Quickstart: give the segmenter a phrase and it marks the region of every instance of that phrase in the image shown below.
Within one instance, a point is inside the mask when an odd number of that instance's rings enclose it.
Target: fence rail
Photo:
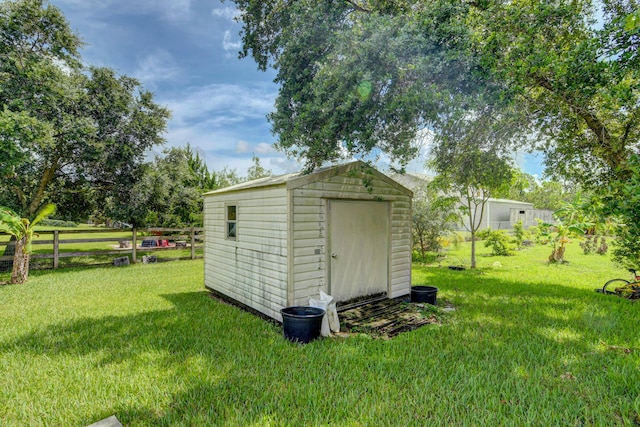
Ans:
[[[161,261],[202,258],[204,235],[204,229],[199,227],[190,228],[155,228],[123,230],[119,229],[65,229],[45,231],[39,231],[37,237],[32,241],[33,249],[31,256],[33,268],[60,268],[62,260],[70,260],[63,266],[92,265],[101,265],[113,263],[113,256],[124,257],[129,257],[132,263],[136,263],[145,255],[151,254],[156,255],[156,260]],[[12,249],[15,245],[15,241],[1,241],[3,236],[8,239],[7,235],[0,234],[0,255],[10,253],[11,255],[0,256],[0,272],[3,264],[10,265],[13,259]],[[73,238],[80,234],[85,235],[102,234],[97,237],[82,236]],[[101,243],[115,243],[98,249]]]

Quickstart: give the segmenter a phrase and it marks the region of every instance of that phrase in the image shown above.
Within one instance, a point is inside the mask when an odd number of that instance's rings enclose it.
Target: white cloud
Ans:
[[[251,154],[259,155],[266,166],[268,158],[280,156],[273,150],[269,142],[270,128],[264,116],[272,111],[278,88],[272,84],[253,84],[215,84],[188,88],[171,98],[159,99],[158,102],[173,111],[172,119],[169,123],[166,138],[170,145],[184,146],[188,143],[203,150],[208,167],[212,170],[219,170],[226,166],[237,169],[242,175],[251,164]],[[282,170],[272,167],[274,173],[285,173]]]
[[[208,119],[210,126],[222,126],[232,123],[236,123],[248,119],[262,119],[273,110],[277,89],[275,85],[255,84],[248,85],[232,84],[213,84],[205,86],[190,88],[180,94],[178,98],[163,100],[173,112],[173,122],[179,126],[190,126],[194,121],[201,122]]]
[[[138,67],[134,74],[136,78],[140,80],[144,83],[148,83],[162,81],[169,81],[177,79],[181,74],[181,70],[170,53],[162,49],[160,49],[138,60]]]
[[[302,170],[302,164],[296,160],[283,156],[279,157],[275,157],[268,159],[270,167],[274,175],[292,173],[298,172]]]
[[[261,142],[256,145],[252,145],[248,142],[244,140],[239,140],[236,145],[235,152],[239,154],[243,154],[250,153],[253,155],[262,155],[262,156],[275,153],[276,152],[272,145],[265,142]]]
[[[265,154],[274,153],[275,151],[272,144],[271,144],[264,142],[260,142],[255,148],[255,153],[264,155]]]
[[[236,8],[234,8],[227,6],[223,8],[214,8],[212,11],[212,16],[222,17],[230,21],[234,21],[235,18],[240,16],[240,11]]]
[[[242,42],[240,40],[234,41],[232,41],[232,36],[230,31],[226,30],[224,33],[222,45],[223,49],[228,52],[229,51],[238,51],[240,50],[242,46]]]
[[[251,152],[251,149],[249,143],[245,141],[241,140],[237,143],[235,152],[239,154],[242,154]]]
[[[109,14],[155,15],[166,21],[174,23],[181,23],[190,19],[192,0],[137,0],[133,1],[127,0],[103,0],[99,2],[83,0],[57,0],[56,3],[65,4],[71,6],[88,14],[98,17],[104,15],[105,11]]]

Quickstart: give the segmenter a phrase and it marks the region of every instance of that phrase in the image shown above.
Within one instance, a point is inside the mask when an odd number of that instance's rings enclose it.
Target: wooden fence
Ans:
[[[127,258],[133,263],[152,258],[152,262],[202,258],[204,235],[204,228],[184,228],[112,229],[64,229],[48,231],[38,231],[38,236],[32,241],[33,251],[31,258],[32,268],[51,268],[56,269],[62,266],[100,265],[113,264],[115,258]],[[8,240],[8,236],[1,236],[6,241],[0,241],[0,254],[6,253],[3,246],[14,246],[15,242]],[[0,267],[11,263],[13,256],[0,256]]]

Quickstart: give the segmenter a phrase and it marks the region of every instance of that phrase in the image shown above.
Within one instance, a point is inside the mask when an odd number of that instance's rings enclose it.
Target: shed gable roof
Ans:
[[[287,190],[298,188],[313,182],[321,181],[337,175],[352,172],[357,173],[359,169],[364,172],[371,174],[403,193],[411,197],[413,196],[413,192],[396,181],[390,178],[372,167],[361,161],[355,161],[348,163],[319,168],[307,174],[302,172],[262,178],[242,183],[205,193],[205,196],[259,188],[279,186],[286,186]]]

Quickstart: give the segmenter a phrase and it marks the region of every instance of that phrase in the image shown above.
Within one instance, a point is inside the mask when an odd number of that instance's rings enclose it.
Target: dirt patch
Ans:
[[[388,339],[401,333],[413,330],[429,324],[440,323],[439,317],[436,312],[440,309],[427,304],[414,304],[405,300],[391,299],[385,299],[345,310],[339,313],[341,325],[348,333],[365,333],[377,338]]]

